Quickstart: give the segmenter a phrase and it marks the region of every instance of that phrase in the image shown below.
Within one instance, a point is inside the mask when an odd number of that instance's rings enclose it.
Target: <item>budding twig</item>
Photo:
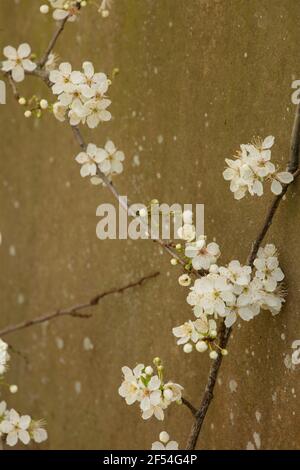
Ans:
[[[188,437],[186,445],[186,450],[191,450],[195,449],[200,432],[209,407],[213,397],[213,393],[217,378],[222,362],[223,357],[219,354],[218,358],[214,361],[210,369],[207,383],[200,406],[195,415],[195,419]],[[268,211],[260,231],[252,246],[251,250],[248,257],[247,264],[252,266],[260,246],[271,225],[277,209],[283,197],[286,193],[291,183],[287,185],[283,185],[283,189],[281,194],[275,197]],[[299,163],[300,141],[300,105],[298,105],[296,111],[291,140],[291,146],[288,170],[293,171],[294,179],[300,174]],[[226,348],[231,332],[231,328],[226,328],[224,320],[220,329],[219,342],[221,348]]]

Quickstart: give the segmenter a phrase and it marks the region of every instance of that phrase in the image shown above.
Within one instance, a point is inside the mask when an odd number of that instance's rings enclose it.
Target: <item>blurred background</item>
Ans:
[[[170,258],[149,241],[111,240],[101,241],[96,238],[96,207],[102,202],[113,202],[111,195],[103,188],[92,186],[80,176],[78,164],[73,160],[79,150],[67,124],[59,122],[48,112],[40,120],[24,118],[22,109],[7,90],[7,104],[0,107],[1,158],[0,181],[0,231],[3,237],[0,252],[0,328],[49,311],[82,302],[105,290],[123,285],[159,270],[159,277],[120,295],[109,296],[93,309],[93,317],[85,320],[66,317],[7,336],[12,355],[8,380],[19,385],[19,393],[9,397],[11,406],[34,417],[46,419],[49,439],[42,447],[52,449],[149,449],[163,429],[183,447],[192,423],[190,412],[183,406],[170,406],[163,424],[155,419],[143,422],[137,405],[130,407],[118,395],[122,365],[150,364],[154,356],[160,356],[165,364],[166,378],[182,384],[187,398],[198,406],[206,381],[210,360],[205,354],[183,354],[171,332],[171,328],[193,317],[185,300],[187,290],[178,286],[179,267],[170,266]],[[111,74],[114,67],[120,70],[110,89],[112,120],[91,131],[86,126],[82,130],[86,140],[103,146],[109,136],[126,155],[124,172],[114,180],[120,192],[134,202],[148,202],[155,197],[163,202],[205,203],[205,230],[209,240],[215,239],[221,247],[223,264],[237,258],[244,263],[271,199],[270,190],[260,199],[248,197],[237,203],[222,176],[225,157],[230,157],[241,143],[248,143],[255,135],[276,137],[272,159],[283,166],[287,160],[295,107],[291,102],[291,81],[300,78],[299,30],[300,3],[291,0],[115,0],[109,18],[103,19],[92,6],[83,11],[79,22],[68,24],[55,49],[61,61],[70,61],[76,70],[84,60],[92,60],[96,70]],[[299,244],[297,234],[300,229],[299,205],[300,189],[296,183],[281,206],[267,238],[278,247],[289,293],[286,305],[281,314],[274,318],[267,311],[248,324],[236,323],[215,391],[215,396],[198,443],[198,449],[299,449],[299,371],[290,365],[291,342],[300,338]],[[56,26],[50,14],[41,16],[37,0],[1,0],[0,47],[28,42],[38,57],[43,53]],[[21,94],[28,97],[35,93],[53,102],[53,97],[43,83],[31,76],[19,86]],[[0,398],[9,398],[4,391]]]

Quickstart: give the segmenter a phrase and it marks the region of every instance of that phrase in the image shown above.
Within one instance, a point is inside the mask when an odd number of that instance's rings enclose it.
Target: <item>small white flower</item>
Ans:
[[[155,441],[152,445],[151,450],[178,450],[178,443],[175,441],[170,441],[170,438],[168,433],[164,431],[159,434],[159,441]]]
[[[30,427],[31,419],[28,415],[21,416],[12,408],[8,413],[7,417],[0,423],[0,431],[5,434],[7,434],[6,441],[7,445],[11,446],[15,446],[19,440],[25,445],[29,444],[30,440],[29,427]]]
[[[6,46],[3,51],[8,60],[5,60],[2,64],[2,70],[5,72],[11,72],[12,77],[15,82],[20,82],[24,80],[25,76],[25,71],[30,72],[36,69],[36,64],[30,60],[31,50],[30,46],[26,43],[22,43],[17,49],[11,46]]]
[[[91,176],[95,176],[97,172],[97,165],[101,163],[106,157],[105,153],[95,145],[90,143],[87,147],[86,152],[81,152],[77,155],[75,159],[81,166],[80,173],[82,177]]]
[[[229,264],[227,268],[221,267],[219,269],[219,273],[224,276],[228,279],[234,284],[237,284],[241,286],[245,286],[245,285],[249,284],[250,280],[251,272],[252,272],[251,267],[247,266],[241,266],[240,262],[238,260],[234,260],[229,263]]]
[[[144,364],[140,364],[132,370],[126,366],[123,367],[122,370],[124,376],[124,380],[119,388],[119,395],[124,398],[127,404],[130,405],[136,401],[140,399],[140,386],[139,379],[141,375],[144,368]]]
[[[257,270],[255,276],[262,281],[265,289],[270,292],[274,292],[276,288],[278,283],[284,279],[284,275],[282,271],[279,266],[279,262],[277,256],[275,256],[276,250],[273,256],[268,256],[264,249],[259,249],[257,257],[254,261],[254,265]]]
[[[196,235],[195,226],[191,224],[184,223],[181,227],[178,228],[177,232],[178,238],[179,238],[188,242],[190,242],[194,240]]]
[[[292,174],[288,172],[280,172],[275,175],[271,185],[271,191],[276,195],[278,195],[282,193],[283,188],[282,184],[290,184],[293,180],[294,178]]]
[[[123,166],[122,162],[124,161],[125,157],[123,152],[117,149],[113,142],[109,140],[106,144],[103,150],[104,158],[99,165],[100,170],[107,175],[120,174],[123,170]]]
[[[203,269],[208,270],[212,264],[215,264],[220,255],[220,251],[218,243],[213,242],[206,245],[206,237],[201,236],[194,242],[186,244],[185,253],[187,257],[192,259],[192,265],[194,269],[199,270]]]
[[[44,422],[43,420],[37,421],[33,421],[32,419],[30,427],[30,434],[33,440],[37,443],[41,443],[47,440],[48,436],[47,431],[44,429],[43,424],[44,426]]]
[[[83,113],[86,117],[86,121],[89,128],[93,128],[97,127],[100,122],[105,122],[111,120],[111,113],[107,109],[112,102],[108,99],[91,99],[84,104],[83,109]]]

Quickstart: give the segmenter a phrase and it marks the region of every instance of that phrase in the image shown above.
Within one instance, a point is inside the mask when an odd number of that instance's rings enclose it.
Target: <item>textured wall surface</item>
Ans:
[[[167,376],[185,386],[185,394],[194,404],[198,403],[205,384],[210,360],[201,354],[184,355],[171,334],[171,328],[193,316],[185,301],[186,290],[178,287],[179,268],[170,266],[169,258],[149,241],[101,241],[96,238],[96,207],[102,202],[113,202],[107,191],[94,187],[80,177],[78,164],[73,159],[79,151],[69,128],[49,115],[39,121],[24,118],[20,107],[8,92],[7,105],[0,108],[1,157],[0,180],[0,229],[3,239],[0,251],[0,327],[47,311],[85,300],[102,290],[120,286],[157,270],[162,274],[143,286],[103,300],[90,320],[65,318],[6,337],[13,348],[9,381],[19,383],[20,393],[10,397],[11,406],[47,420],[49,440],[43,447],[53,449],[149,448],[162,429],[166,430],[183,446],[191,425],[191,415],[185,407],[170,406],[163,424],[153,419],[144,423],[137,407],[128,407],[117,393],[123,364],[150,363],[157,354],[164,360]],[[87,9],[78,23],[68,25],[55,50],[62,58],[78,68],[83,60],[92,60],[96,68],[109,74],[115,66],[121,70],[110,90],[114,120],[93,130],[83,129],[86,139],[102,146],[108,136],[126,153],[125,172],[115,180],[121,192],[137,203],[155,198],[165,202],[204,203],[206,234],[221,245],[223,263],[233,259],[245,260],[271,198],[269,191],[260,200],[248,198],[236,203],[222,177],[225,157],[230,157],[240,143],[249,141],[255,135],[276,135],[273,159],[280,164],[287,160],[294,108],[291,102],[291,81],[300,77],[300,3],[293,0],[115,0],[110,17],[103,21],[94,9]],[[214,400],[209,412],[197,447],[208,449],[242,449],[254,447],[264,449],[299,448],[300,437],[299,370],[287,367],[292,341],[300,338],[299,241],[300,220],[299,213],[300,187],[295,185],[280,208],[267,239],[278,246],[289,292],[286,305],[281,314],[273,319],[267,311],[248,324],[240,322],[235,328],[216,388]],[[43,52],[55,27],[50,15],[40,15],[37,0],[0,0],[0,46],[28,41],[38,56]],[[33,77],[19,86],[26,97],[36,92],[52,100],[48,90]],[[87,352],[83,347],[83,338],[90,338],[95,348]]]

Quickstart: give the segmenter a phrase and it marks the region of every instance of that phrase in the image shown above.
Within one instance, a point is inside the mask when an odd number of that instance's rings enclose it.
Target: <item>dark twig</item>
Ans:
[[[197,412],[187,441],[186,448],[187,450],[191,450],[195,449],[200,432],[209,407],[213,397],[213,393],[218,374],[222,363],[222,356],[220,353],[218,357],[213,363],[210,369],[207,383],[200,407]],[[247,263],[252,266],[260,246],[272,223],[275,214],[280,202],[291,184],[283,185],[283,190],[281,194],[275,197],[269,209],[262,227],[256,239],[253,244],[248,257]],[[294,179],[300,174],[299,163],[300,139],[300,108],[298,104],[296,111],[291,140],[291,146],[288,170],[293,172]],[[219,344],[222,349],[226,348],[231,332],[231,328],[226,328],[223,320],[220,330],[219,339]]]
[[[140,286],[146,281],[154,278],[158,276],[160,272],[155,272],[155,273],[145,276],[136,281],[119,288],[114,288],[104,292],[94,297],[88,301],[84,303],[78,304],[68,308],[61,310],[56,310],[56,311],[41,315],[35,318],[21,322],[17,324],[8,326],[0,330],[0,337],[3,337],[13,332],[27,328],[48,321],[52,320],[59,317],[66,316],[70,316],[80,318],[89,318],[93,315],[89,314],[80,313],[82,310],[98,305],[101,300],[106,297],[113,294],[120,294],[127,290],[135,287]]]
[[[55,32],[42,58],[38,64],[39,68],[43,68],[47,61],[50,54],[54,48],[58,39],[60,35],[63,31],[66,23],[68,20],[69,16],[68,16],[60,22],[59,26]]]
[[[184,404],[191,412],[193,416],[195,416],[197,412],[197,410],[188,400],[183,397],[182,398],[182,404]]]

